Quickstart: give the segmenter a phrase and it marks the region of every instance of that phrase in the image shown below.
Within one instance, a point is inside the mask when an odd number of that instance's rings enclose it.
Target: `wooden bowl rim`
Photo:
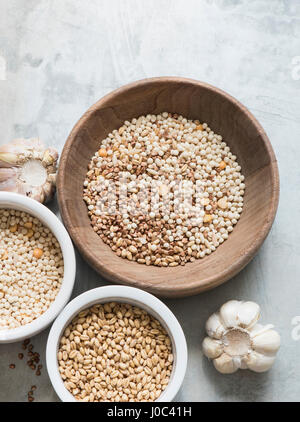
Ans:
[[[278,206],[280,189],[279,184],[279,174],[276,157],[270,141],[263,128],[251,112],[242,104],[236,99],[221,89],[207,83],[188,78],[171,76],[162,76],[142,79],[125,85],[107,94],[91,106],[89,108],[76,123],[67,139],[61,154],[57,179],[57,193],[59,208],[63,221],[71,237],[86,261],[99,273],[107,280],[112,281],[117,275],[118,282],[148,290],[155,294],[168,297],[176,297],[190,296],[213,288],[229,280],[242,270],[253,258],[267,236],[274,221]],[[133,89],[155,83],[167,83],[169,82],[182,83],[187,85],[201,87],[218,94],[230,102],[237,106],[242,113],[256,128],[263,142],[270,160],[271,176],[271,182],[273,190],[268,212],[259,235],[247,248],[247,253],[241,255],[233,262],[229,263],[227,268],[223,271],[211,276],[201,279],[200,284],[194,281],[187,285],[186,283],[172,288],[172,293],[170,293],[170,287],[151,286],[141,280],[138,282],[133,278],[123,276],[121,271],[117,274],[107,266],[100,264],[97,260],[90,252],[88,248],[83,246],[80,234],[73,226],[72,221],[63,197],[64,179],[67,157],[73,142],[78,133],[84,126],[89,119],[91,115],[104,105],[110,100]],[[98,240],[106,246],[101,239]],[[146,268],[151,271],[151,266]],[[177,271],[175,266],[172,270]],[[135,262],[134,265],[141,265]],[[195,263],[190,263],[186,265],[191,265]]]

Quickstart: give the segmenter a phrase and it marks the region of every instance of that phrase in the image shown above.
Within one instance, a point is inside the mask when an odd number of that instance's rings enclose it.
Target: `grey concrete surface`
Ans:
[[[300,331],[292,323],[293,318],[300,315],[300,248],[299,223],[300,201],[299,195],[300,177],[300,5],[299,0],[135,0],[0,0],[0,80],[0,100],[0,142],[4,143],[16,137],[40,136],[47,143],[61,149],[72,127],[86,109],[105,94],[128,82],[151,76],[174,75],[189,77],[208,82],[225,90],[245,104],[260,121],[270,138],[278,158],[281,180],[281,194],[278,214],[270,234],[256,257],[238,276],[215,290],[190,298],[165,301],[178,318],[186,334],[189,352],[188,370],[183,386],[177,397],[178,401],[299,401],[300,397]],[[233,298],[257,301],[262,307],[262,322],[275,324],[282,337],[282,346],[275,365],[270,372],[261,375],[244,371],[228,376],[219,375],[201,353],[201,344],[204,334],[204,324],[208,316],[224,302]],[[44,366],[41,377],[34,377],[23,361],[16,359],[21,344],[0,345],[0,401],[24,401],[29,387],[33,384],[39,386],[35,395],[37,401],[57,401]],[[78,254],[78,266],[74,296],[88,289],[105,284]],[[33,339],[36,350],[41,353],[43,364],[47,331]],[[11,362],[16,363],[16,370],[7,368]],[[57,213],[57,205],[53,202],[52,207]]]

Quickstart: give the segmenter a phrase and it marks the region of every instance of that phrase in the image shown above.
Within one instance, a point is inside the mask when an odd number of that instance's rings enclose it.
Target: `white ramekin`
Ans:
[[[19,194],[7,192],[0,192],[0,208],[9,208],[26,212],[37,218],[50,229],[58,241],[62,251],[64,263],[64,275],[62,285],[55,300],[51,305],[47,311],[38,318],[30,323],[14,329],[0,330],[0,343],[10,343],[20,341],[24,339],[29,338],[37,334],[46,328],[56,317],[64,307],[69,300],[73,289],[75,278],[76,266],[75,255],[73,245],[66,229],[57,217],[47,207],[32,199]]]
[[[46,355],[47,368],[50,379],[57,394],[63,402],[72,402],[76,401],[72,394],[66,389],[60,376],[57,359],[57,353],[60,339],[66,327],[79,312],[96,304],[109,302],[111,301],[127,303],[144,309],[160,321],[162,325],[166,330],[171,339],[174,357],[173,369],[169,384],[157,401],[168,402],[173,400],[180,388],[185,375],[187,364],[187,346],[185,337],[182,328],[174,315],[167,306],[151,294],[136,288],[117,285],[119,286],[107,286],[94,289],[86,292],[73,299],[65,308],[55,321],[50,331],[47,344]]]

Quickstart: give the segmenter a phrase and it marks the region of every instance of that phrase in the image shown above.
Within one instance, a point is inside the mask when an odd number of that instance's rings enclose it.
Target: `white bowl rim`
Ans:
[[[19,341],[34,336],[46,328],[56,317],[64,307],[69,300],[72,292],[75,280],[76,266],[75,254],[73,245],[69,235],[64,226],[55,214],[44,205],[33,199],[17,193],[7,192],[0,191],[0,208],[22,209],[25,212],[41,220],[51,231],[59,242],[62,251],[64,262],[64,275],[62,284],[54,302],[51,305],[48,310],[35,320],[23,326],[11,329],[0,330],[0,343],[9,343]]]
[[[57,356],[58,344],[64,330],[70,321],[82,310],[92,306],[97,303],[104,303],[108,301],[131,303],[147,310],[153,313],[155,317],[160,316],[160,320],[167,329],[172,340],[176,355],[175,360],[171,378],[169,383],[166,389],[156,401],[168,402],[173,400],[181,386],[186,372],[188,355],[187,350],[187,345],[184,333],[177,319],[170,309],[161,301],[151,294],[140,289],[132,287],[120,285],[112,285],[108,286],[100,287],[85,292],[78,296],[69,303],[55,321],[51,328],[48,338],[46,350],[46,361],[48,373],[53,386],[60,399],[65,402],[75,402],[76,400],[72,394],[67,390],[60,375],[58,367]]]

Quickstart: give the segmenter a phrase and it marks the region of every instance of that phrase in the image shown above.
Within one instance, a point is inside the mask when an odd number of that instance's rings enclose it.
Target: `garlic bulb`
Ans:
[[[48,201],[53,197],[55,190],[58,153],[55,149],[51,148],[46,149],[40,140],[36,138],[30,139],[17,139],[5,145],[0,146],[0,190],[19,193],[30,197],[42,203]]]
[[[214,366],[220,372],[224,374],[230,374],[235,372],[239,369],[249,369],[256,372],[264,372],[270,369],[275,360],[276,354],[280,346],[280,335],[273,329],[273,325],[269,325],[263,326],[257,323],[260,316],[260,307],[256,303],[248,301],[247,302],[232,300],[223,305],[218,312],[211,315],[206,324],[206,330],[208,335],[203,342],[203,352],[208,358],[213,359]]]

